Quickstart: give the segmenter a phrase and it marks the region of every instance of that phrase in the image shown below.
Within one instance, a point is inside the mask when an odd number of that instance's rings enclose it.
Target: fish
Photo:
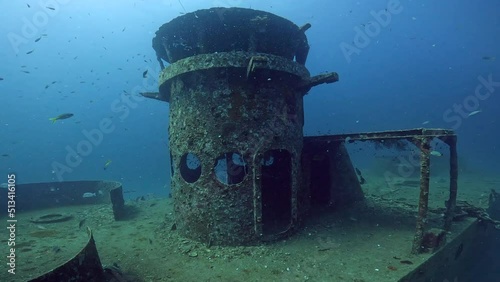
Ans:
[[[9,157],[9,154],[3,154],[0,156],[5,157]]]
[[[34,50],[33,50],[26,52],[26,54],[30,54],[34,52]]]
[[[147,77],[148,70],[144,71],[142,75],[144,79],[145,78]]]
[[[470,112],[467,116],[469,117],[473,116],[482,112],[482,110],[478,110]]]
[[[440,157],[444,155],[441,153],[441,152],[433,150],[433,151],[430,152],[430,155]]]
[[[361,171],[357,168],[355,168],[356,173],[360,176],[361,175]]]
[[[106,170],[108,166],[112,163],[112,160],[107,160],[105,164],[104,165],[103,169]]]
[[[40,37],[34,40],[36,41],[33,42],[37,42],[40,41],[42,37]]]
[[[425,121],[421,124],[424,125],[429,124],[430,121],[426,120],[428,121]]]
[[[497,58],[494,56],[483,56],[482,59],[485,60],[489,61],[493,61]]]
[[[55,10],[55,8],[47,6],[46,8],[51,10]]]
[[[57,116],[58,117],[49,118],[49,120],[50,120],[54,123],[58,120],[66,119],[71,117],[74,115],[71,113],[66,113],[62,114]]]
[[[32,7],[28,4],[26,4],[28,8]]]
[[[362,175],[360,170],[357,168],[355,168],[356,174],[358,175],[359,179],[359,181],[361,185],[366,183],[366,181]]]
[[[95,197],[98,195],[95,193],[87,192],[83,194],[82,197],[85,198],[90,198]]]
[[[0,81],[4,80],[4,78],[0,77]]]

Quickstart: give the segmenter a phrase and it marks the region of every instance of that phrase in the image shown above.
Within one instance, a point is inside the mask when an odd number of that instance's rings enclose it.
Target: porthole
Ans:
[[[231,152],[220,155],[215,161],[214,170],[217,180],[224,184],[229,185],[237,184],[242,182],[247,173],[247,166],[241,154],[234,152]]]
[[[184,180],[189,183],[193,183],[195,182],[200,178],[201,174],[201,162],[199,158],[194,154],[192,153],[185,153],[181,158],[179,166],[180,172],[181,175]]]

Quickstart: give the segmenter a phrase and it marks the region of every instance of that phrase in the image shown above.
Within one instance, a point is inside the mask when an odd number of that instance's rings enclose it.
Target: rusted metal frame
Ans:
[[[458,159],[457,146],[456,148],[457,142],[457,136],[451,136],[444,141],[449,146],[450,154],[450,177],[449,198],[446,204],[446,209],[444,227],[444,231],[450,231],[456,205],[456,201],[458,189]]]
[[[409,139],[420,148],[421,153],[420,158],[421,163],[420,168],[421,173],[420,178],[420,190],[416,228],[412,248],[412,253],[417,254],[422,252],[422,245],[427,219],[429,192],[430,168],[430,143],[432,139],[439,138],[449,146],[450,152],[450,190],[449,199],[446,204],[446,210],[444,224],[444,230],[449,231],[451,227],[452,222],[456,205],[456,200],[458,189],[458,157],[456,145],[457,138],[452,130],[440,129],[421,129],[364,133],[323,136],[314,137],[319,141],[333,142],[338,141],[345,141],[347,137],[354,141],[379,141],[387,139]]]
[[[253,194],[254,216],[254,230],[257,237],[261,240],[263,239],[263,232],[262,211],[262,189],[261,191],[262,183],[261,185],[262,179],[262,166],[260,165],[260,161],[263,156],[259,146],[253,154],[252,158],[253,182]]]
[[[416,224],[416,229],[413,241],[412,250],[412,254],[417,254],[421,253],[424,234],[427,221],[429,190],[430,166],[430,142],[433,138],[425,137],[416,137],[413,141],[420,149],[420,191],[418,207],[418,212]]]
[[[453,130],[439,129],[432,129],[416,128],[418,129],[402,130],[391,131],[369,132],[363,133],[345,134],[333,135],[317,136],[314,138],[322,142],[322,140],[331,142],[334,141],[345,141],[346,138],[348,138],[352,141],[368,141],[370,140],[375,141],[393,139],[403,139],[414,138],[420,136],[424,137],[441,138],[446,138],[450,136],[454,136]]]

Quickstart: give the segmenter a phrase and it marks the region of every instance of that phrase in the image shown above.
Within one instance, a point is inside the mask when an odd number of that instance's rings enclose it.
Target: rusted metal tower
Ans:
[[[296,228],[301,215],[299,200],[305,193],[301,175],[301,158],[303,143],[303,126],[304,122],[303,97],[314,85],[338,81],[337,73],[329,73],[311,77],[305,66],[309,48],[305,31],[311,26],[307,24],[300,28],[288,20],[267,12],[238,8],[212,8],[183,15],[163,25],[156,33],[152,43],[163,70],[160,76],[159,93],[147,96],[170,103],[169,139],[171,153],[172,173],[171,187],[174,203],[177,229],[185,236],[211,244],[246,244],[280,237],[288,234]],[[164,60],[170,64],[164,69]]]

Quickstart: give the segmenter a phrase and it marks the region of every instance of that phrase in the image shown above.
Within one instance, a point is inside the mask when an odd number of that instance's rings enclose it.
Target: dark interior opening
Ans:
[[[270,150],[265,153],[261,164],[262,166],[261,172],[262,174],[261,182],[262,204],[262,215],[263,231],[264,235],[270,235],[279,233],[287,230],[291,223],[291,198],[292,194],[291,163],[291,154],[285,150]]]
[[[200,160],[195,154],[191,153],[186,153],[182,155],[179,166],[180,172],[181,175],[184,180],[189,183],[193,183],[195,182],[200,178],[201,174],[201,162]]]
[[[331,190],[331,181],[330,174],[331,164],[327,155],[317,155],[313,157],[310,169],[310,183],[311,207],[326,206],[330,203],[331,199],[330,188]]]

